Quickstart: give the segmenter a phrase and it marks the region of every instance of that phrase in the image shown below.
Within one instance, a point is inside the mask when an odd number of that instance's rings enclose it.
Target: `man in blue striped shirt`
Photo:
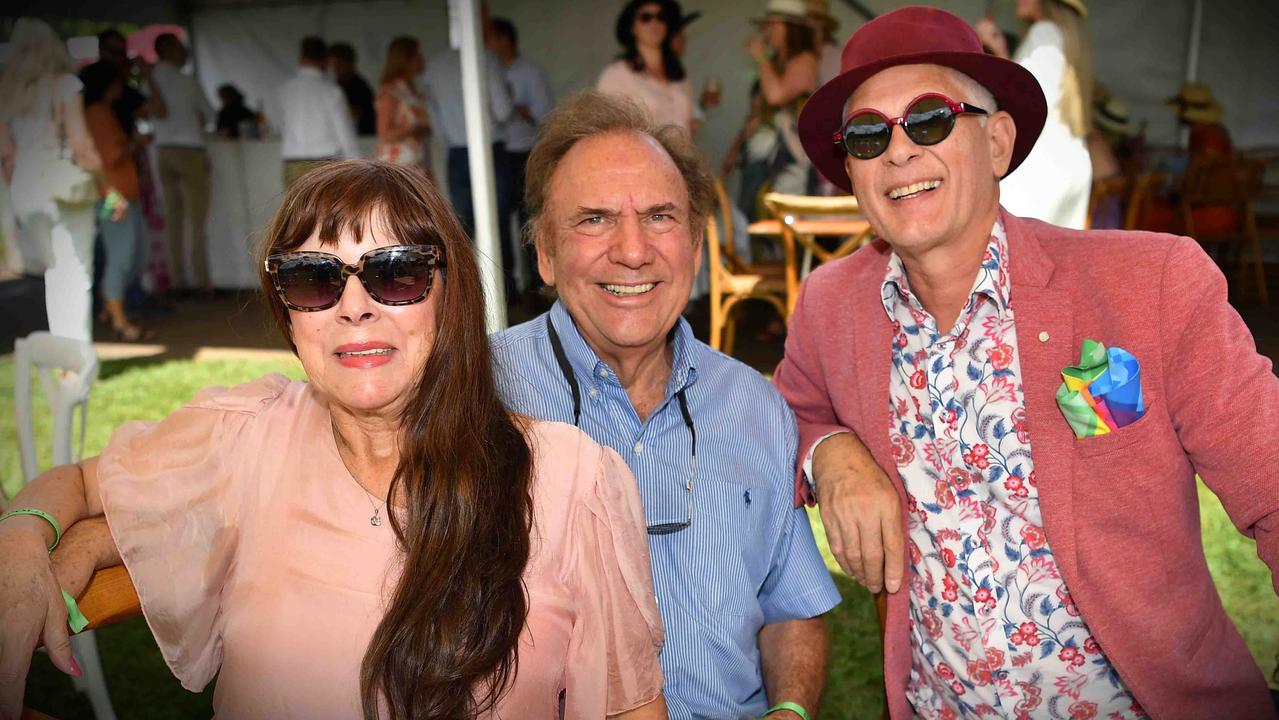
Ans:
[[[653,129],[638,106],[620,98],[587,91],[568,101],[551,115],[529,159],[526,200],[542,278],[560,295],[550,312],[493,336],[495,364],[506,400],[514,410],[539,418],[572,423],[625,458],[639,485],[647,519],[656,596],[667,632],[661,657],[671,718],[757,718],[807,720],[815,712],[824,682],[828,640],[823,616],[840,598],[817,550],[805,512],[791,504],[797,441],[794,417],[776,389],[754,370],[696,340],[682,314],[700,261],[703,223],[714,205],[713,182],[703,159],[681,131]]]

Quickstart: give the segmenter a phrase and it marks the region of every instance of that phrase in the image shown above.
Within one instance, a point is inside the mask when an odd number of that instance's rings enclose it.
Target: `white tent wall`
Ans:
[[[198,5],[193,18],[196,59],[203,86],[211,98],[222,81],[238,84],[254,106],[261,106],[294,70],[299,40],[308,33],[355,46],[361,73],[375,84],[386,44],[394,35],[409,34],[419,38],[428,56],[448,44],[445,3],[439,0],[383,0],[376,2],[305,3],[262,7]],[[1193,0],[1099,0],[1089,4],[1096,76],[1130,104],[1134,118],[1147,121],[1151,143],[1175,144],[1178,130],[1163,101],[1174,94],[1184,79]],[[1279,23],[1279,4],[1269,0],[1236,0],[1205,5],[1198,77],[1212,86],[1226,109],[1226,121],[1240,147],[1279,144],[1279,124],[1270,121],[1279,109],[1279,77],[1268,71],[1279,64],[1279,46],[1268,35]],[[558,98],[593,84],[601,68],[619,52],[613,30],[621,0],[491,0],[491,14],[510,18],[519,29],[522,52],[544,65]],[[685,11],[701,10],[703,16],[689,27],[686,64],[696,94],[710,76],[722,80],[723,105],[708,112],[697,140],[717,166],[741,124],[754,71],[741,45],[752,29],[748,18],[759,15],[764,4],[734,0],[684,0]],[[951,0],[933,3],[974,21],[986,11],[981,0]],[[863,21],[839,0],[832,0],[832,9],[841,22],[839,34],[844,39]],[[1011,1],[997,5],[1002,26],[1019,29]],[[906,3],[888,0],[864,0],[869,9],[880,14]],[[435,152],[437,166],[443,153]]]

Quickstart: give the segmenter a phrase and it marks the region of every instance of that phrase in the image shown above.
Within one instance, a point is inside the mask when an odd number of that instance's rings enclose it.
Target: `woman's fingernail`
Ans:
[[[73,655],[71,659],[72,674],[77,677],[83,676],[82,670]]]

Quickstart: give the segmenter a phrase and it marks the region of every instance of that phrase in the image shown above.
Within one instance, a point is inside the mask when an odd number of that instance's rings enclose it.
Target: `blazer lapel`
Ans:
[[[1061,381],[1061,369],[1078,361],[1078,348],[1074,330],[1076,310],[1072,293],[1064,287],[1065,279],[1042,249],[1031,228],[1018,219],[1005,214],[1005,226],[1009,241],[1010,269],[1014,289],[1012,298],[1024,391],[1027,421],[1045,531],[1063,576],[1072,576],[1077,567],[1073,515],[1073,433],[1056,404],[1056,391]]]

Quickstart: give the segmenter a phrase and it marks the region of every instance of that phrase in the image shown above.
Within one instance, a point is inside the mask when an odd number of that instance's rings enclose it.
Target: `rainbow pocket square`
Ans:
[[[1144,416],[1145,410],[1141,386],[1140,365],[1133,355],[1118,347],[1106,348],[1102,343],[1086,338],[1082,344],[1079,364],[1062,369],[1063,382],[1056,392],[1056,401],[1078,439],[1103,435],[1132,423]]]

